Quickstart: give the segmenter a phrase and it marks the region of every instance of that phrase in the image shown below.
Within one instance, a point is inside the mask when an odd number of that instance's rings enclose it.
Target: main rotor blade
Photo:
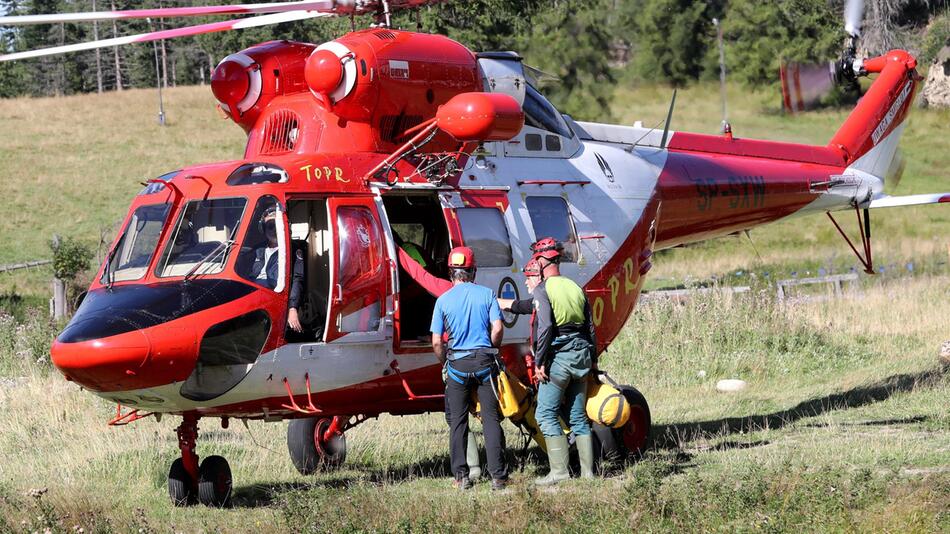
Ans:
[[[121,45],[190,36],[232,30],[243,29],[319,17],[332,16],[333,12],[311,11],[298,11],[284,13],[278,13],[254,17],[165,30],[88,42],[13,53],[0,56],[0,62],[18,60]]]
[[[68,13],[40,15],[10,16],[0,17],[0,25],[25,25],[73,22],[87,22],[109,20],[155,18],[168,18],[221,15],[280,13],[298,10],[332,11],[338,8],[351,8],[356,4],[355,0],[311,0],[305,1],[281,2],[254,4],[168,8],[112,11]]]

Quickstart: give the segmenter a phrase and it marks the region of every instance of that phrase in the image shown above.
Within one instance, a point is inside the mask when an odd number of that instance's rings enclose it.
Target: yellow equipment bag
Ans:
[[[516,377],[509,375],[507,370],[503,370],[495,379],[495,390],[497,394],[499,409],[502,416],[506,418],[511,418],[520,414],[528,409],[528,404],[523,402],[528,393],[526,388]],[[480,413],[480,403],[474,391],[471,393],[472,404],[471,410],[473,414]]]
[[[522,412],[522,400],[527,394],[525,387],[517,378],[509,377],[507,370],[503,370],[497,378],[497,389],[499,408],[503,417],[509,418]]]
[[[587,393],[586,412],[591,420],[611,428],[619,428],[626,424],[629,419],[631,410],[629,402],[619,390],[611,385],[601,383],[597,377],[590,374]]]

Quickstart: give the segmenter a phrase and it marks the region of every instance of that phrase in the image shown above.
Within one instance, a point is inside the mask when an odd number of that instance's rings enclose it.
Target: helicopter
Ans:
[[[732,234],[787,217],[826,213],[869,273],[873,273],[869,214],[875,208],[950,202],[950,193],[897,197],[884,195],[884,184],[898,176],[897,147],[920,80],[913,55],[901,50],[840,62],[841,77],[878,75],[827,146],[817,146],[750,139],[676,131],[650,128],[577,121],[561,112],[539,91],[535,72],[514,52],[475,52],[447,37],[392,28],[390,12],[432,3],[424,0],[289,2],[0,18],[0,25],[239,14],[255,17],[0,56],[0,61],[327,16],[375,15],[377,23],[320,45],[282,40],[262,43],[224,57],[213,72],[211,88],[221,111],[248,134],[241,159],[185,167],[150,180],[135,198],[80,307],[50,348],[52,361],[66,379],[118,405],[110,425],[126,425],[147,417],[182,417],[177,433],[181,455],[169,466],[168,491],[174,504],[222,506],[231,498],[232,475],[226,458],[197,456],[198,420],[288,422],[287,443],[292,462],[303,475],[344,462],[347,430],[380,414],[411,415],[444,410],[442,371],[427,337],[434,299],[418,269],[435,278],[447,277],[447,253],[453,246],[470,246],[478,262],[477,281],[507,300],[526,297],[520,266],[529,258],[529,244],[549,236],[563,244],[561,272],[581,284],[590,301],[600,352],[609,346],[633,311],[656,251]],[[635,455],[646,447],[650,430],[650,404],[634,386],[620,386],[632,415],[620,429],[594,425],[600,450]],[[506,314],[501,357],[511,374],[530,384],[529,320]],[[855,211],[862,251],[852,243],[831,212]],[[409,258],[401,245],[412,242],[419,257]]]

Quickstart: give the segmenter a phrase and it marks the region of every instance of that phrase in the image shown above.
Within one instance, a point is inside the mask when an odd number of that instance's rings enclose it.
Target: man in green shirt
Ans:
[[[593,449],[590,424],[585,411],[587,382],[587,376],[592,369],[596,369],[596,340],[590,307],[583,289],[570,279],[559,274],[560,249],[552,238],[545,238],[532,245],[534,255],[524,268],[527,287],[533,298],[502,305],[515,313],[534,313],[532,337],[536,368],[535,373],[539,380],[536,417],[546,441],[551,470],[547,476],[536,481],[538,485],[552,485],[569,478],[568,467],[568,443],[558,417],[562,401],[568,410],[570,427],[575,436],[581,467],[581,477],[588,478],[593,476]]]

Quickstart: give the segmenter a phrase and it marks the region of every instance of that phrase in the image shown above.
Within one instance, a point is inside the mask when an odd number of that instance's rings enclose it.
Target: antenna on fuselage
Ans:
[[[726,76],[726,72],[724,56],[724,50],[722,33],[722,29],[718,18],[711,19],[717,31],[717,39],[719,55],[720,79],[720,88],[722,104],[722,134],[731,134],[731,126],[728,121],[727,114]]]
[[[666,148],[667,140],[676,98],[677,91],[678,90],[674,89],[672,96],[670,105],[666,119],[660,145],[661,148]]]

